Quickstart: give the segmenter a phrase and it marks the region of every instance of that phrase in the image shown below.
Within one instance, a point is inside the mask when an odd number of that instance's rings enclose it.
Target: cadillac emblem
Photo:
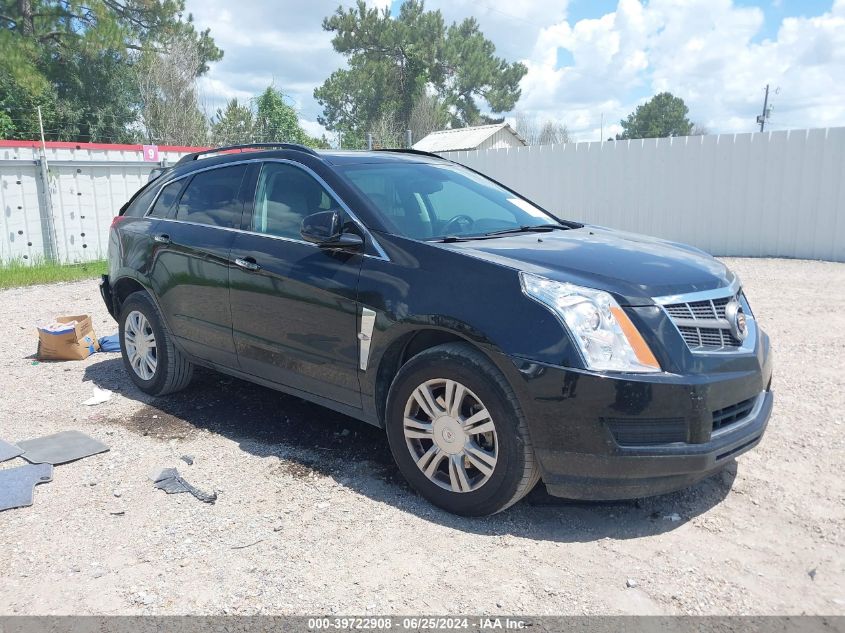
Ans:
[[[725,316],[732,334],[740,342],[744,341],[748,333],[748,329],[747,318],[743,311],[742,307],[736,299],[732,299],[727,305],[725,309]]]

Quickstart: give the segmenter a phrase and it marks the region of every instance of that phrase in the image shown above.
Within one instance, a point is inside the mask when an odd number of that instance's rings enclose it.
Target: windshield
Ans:
[[[344,166],[340,169],[352,183],[383,215],[388,225],[393,225],[397,234],[415,239],[428,240],[452,237],[476,237],[503,230],[559,224],[557,220],[532,204],[474,172],[455,165],[420,163],[371,163]]]

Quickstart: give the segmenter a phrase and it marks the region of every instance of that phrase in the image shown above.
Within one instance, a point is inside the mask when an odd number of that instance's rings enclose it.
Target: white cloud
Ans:
[[[716,132],[752,131],[762,104],[762,88],[767,82],[781,89],[771,99],[775,107],[770,128],[827,126],[845,123],[845,0],[838,0],[832,10],[820,16],[785,18],[774,40],[756,41],[765,21],[761,8],[738,6],[730,0],[653,0],[647,4],[636,0],[621,0],[616,10],[598,19],[582,20],[574,24],[562,21],[543,30],[527,63],[530,71],[523,81],[523,99],[519,106],[536,114],[564,120],[579,139],[598,139],[602,112],[605,118],[605,135],[618,130],[618,122],[647,97],[665,90],[683,98],[690,109],[690,118]],[[573,65],[557,69],[557,46],[572,52]]]
[[[304,118],[300,118],[300,124],[306,133],[314,137],[319,138],[325,134],[330,141],[334,138],[334,134],[326,131],[316,120],[309,120]]]
[[[715,132],[751,131],[762,104],[762,88],[767,82],[781,90],[771,98],[774,107],[771,128],[845,125],[845,0],[837,0],[829,11],[819,16],[786,18],[772,38],[763,40],[764,12],[758,7],[740,6],[733,0],[620,0],[614,12],[591,19],[568,21],[569,1],[525,0],[427,0],[426,8],[442,10],[447,24],[473,15],[506,60],[522,59],[530,70],[521,83],[522,96],[517,109],[566,122],[577,139],[598,139],[603,114],[605,137],[620,131],[618,121],[649,96],[666,89],[686,100],[692,119]],[[345,62],[331,47],[331,35],[321,30],[322,19],[334,11],[338,1],[268,3],[257,0],[187,0],[200,28],[211,27],[213,36],[227,54],[201,82],[205,100],[213,109],[230,97],[249,98],[273,82],[292,98],[312,134],[321,134],[313,90]],[[559,49],[570,63],[558,69]],[[370,6],[389,7],[391,0],[379,0]],[[343,6],[354,6],[353,0],[342,0]]]
[[[188,6],[199,28],[211,28],[212,37],[224,51],[224,59],[212,65],[208,74],[200,80],[200,89],[207,107],[211,112],[231,98],[247,100],[263,91],[271,83],[286,93],[304,118],[315,123],[320,109],[313,98],[313,90],[335,69],[343,65],[343,58],[332,50],[331,35],[322,29],[322,20],[338,6],[336,2],[272,3],[244,0],[235,3],[225,0],[189,0]],[[389,0],[381,0],[380,4],[385,5]]]

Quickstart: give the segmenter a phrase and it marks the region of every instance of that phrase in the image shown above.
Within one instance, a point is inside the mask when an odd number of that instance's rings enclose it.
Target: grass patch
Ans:
[[[52,263],[45,261],[38,261],[30,264],[21,259],[4,262],[0,262],[0,289],[16,287],[95,278],[107,272],[107,262],[103,260],[73,264]]]

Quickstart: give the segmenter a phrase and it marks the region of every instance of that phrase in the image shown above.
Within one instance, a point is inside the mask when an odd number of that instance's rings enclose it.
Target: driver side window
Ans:
[[[308,215],[338,207],[337,203],[318,181],[302,169],[286,163],[265,163],[260,174],[250,226],[250,230],[260,233],[292,239],[301,240],[300,230],[302,221]]]

